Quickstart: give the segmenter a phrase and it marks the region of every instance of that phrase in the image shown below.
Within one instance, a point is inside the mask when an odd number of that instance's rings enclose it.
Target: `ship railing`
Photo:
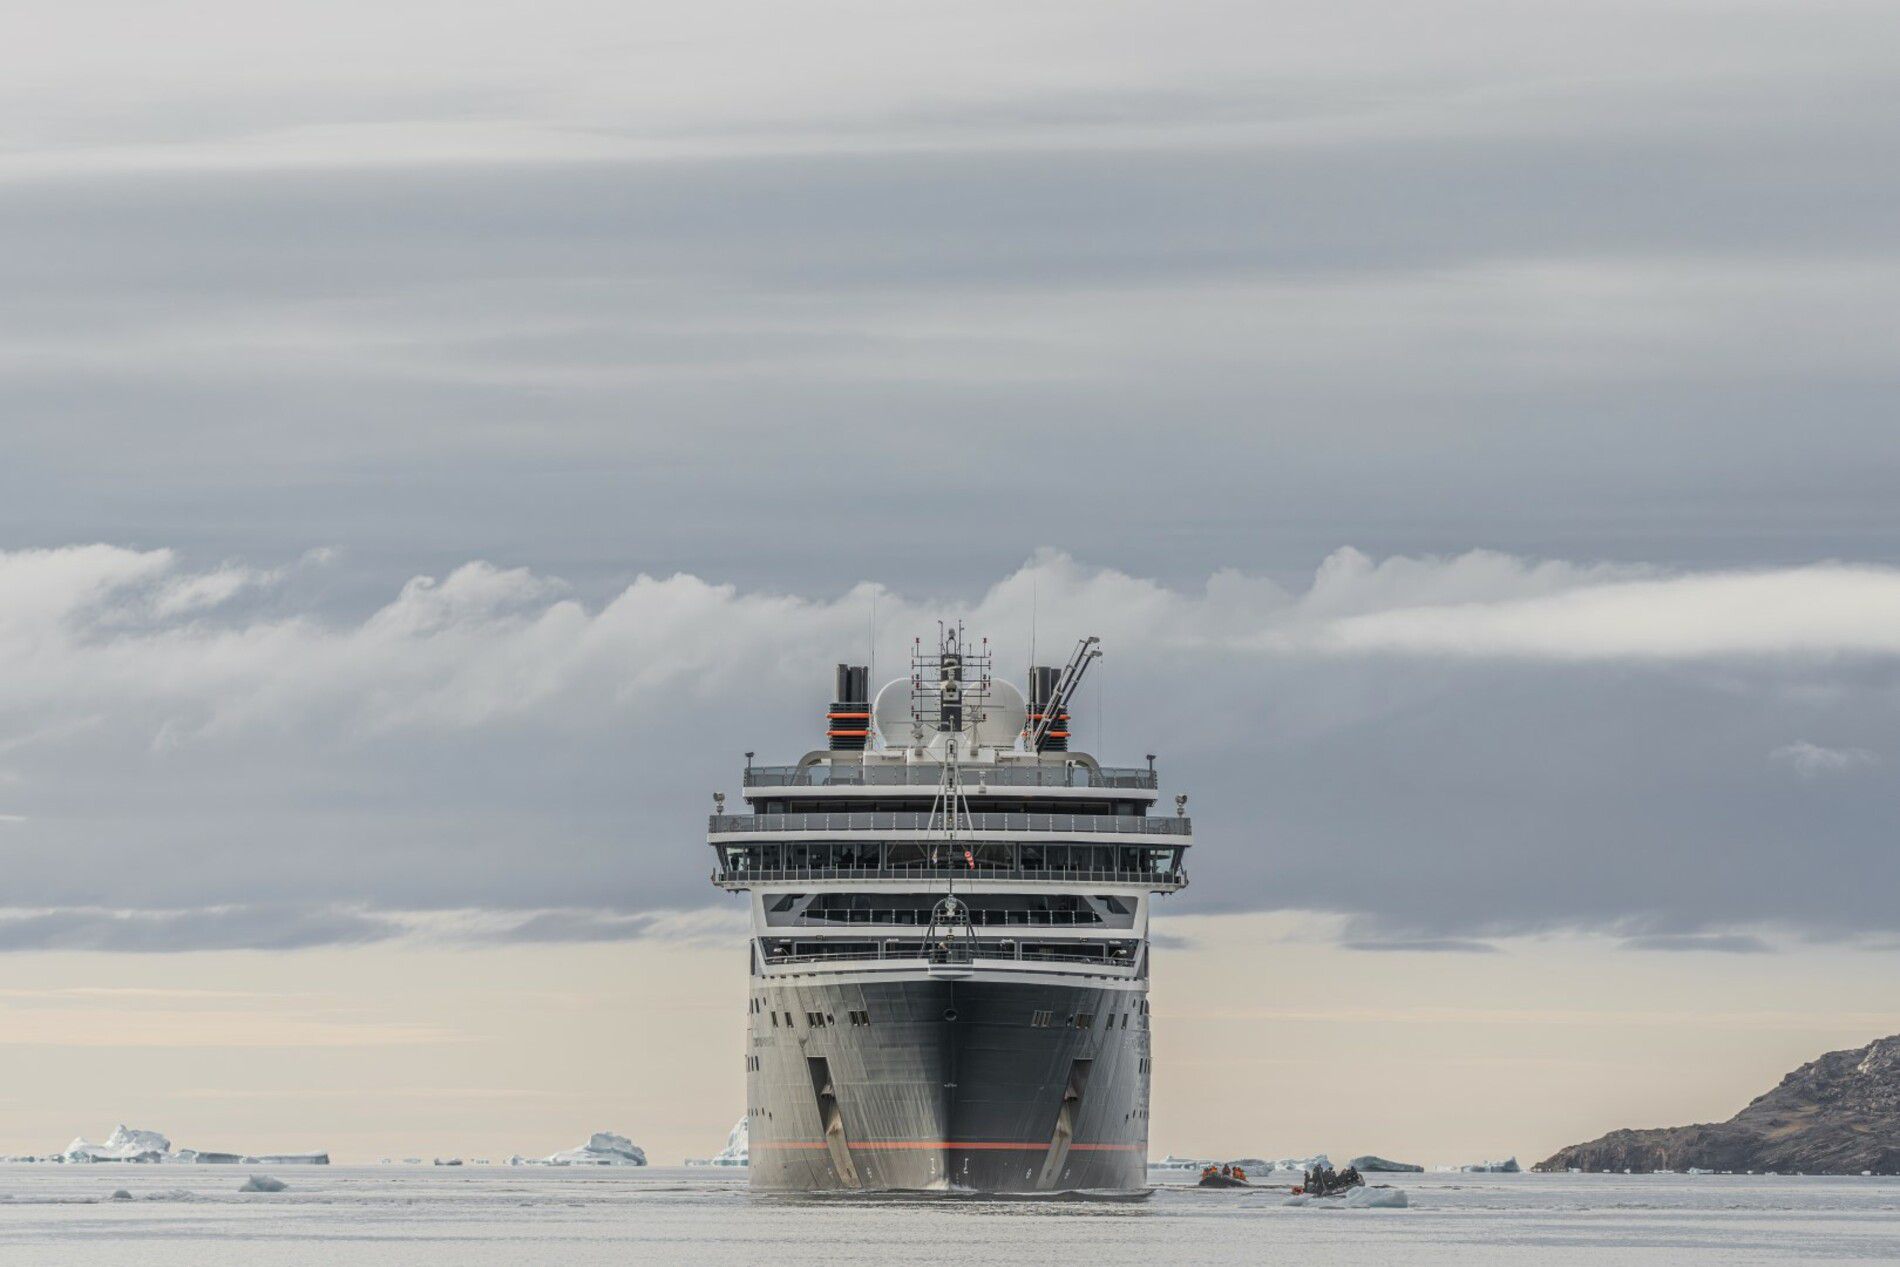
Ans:
[[[933,914],[931,908],[887,908],[814,911],[808,909],[802,913],[800,924],[784,926],[820,928],[857,924],[880,925],[929,925]],[[969,909],[967,913],[968,924],[979,927],[1076,926],[1112,928],[1099,913],[1013,910],[993,910]]]
[[[972,952],[957,948],[946,950],[928,950],[911,947],[901,947],[887,953],[882,946],[876,951],[856,951],[832,953],[769,955],[765,960],[767,967],[827,963],[897,961],[921,961],[934,964],[947,963],[966,964],[1024,962],[1069,964],[1132,968],[1136,961],[1135,956],[1087,955],[1025,951],[1018,945],[1011,954],[988,948]]]
[[[709,815],[709,834],[746,834],[763,832],[914,831],[943,831],[943,815],[911,811],[841,811],[728,815]],[[1189,817],[977,812],[957,815],[957,824],[962,830],[1022,833],[1068,833],[1183,836],[1193,834]]]
[[[743,784],[749,787],[857,786],[901,786],[934,785],[941,780],[941,767],[928,764],[865,765],[841,763],[817,763],[804,766],[753,766],[744,771]],[[1026,787],[1072,787],[1118,789],[1157,789],[1157,772],[1145,768],[1092,767],[1079,762],[1073,764],[978,767],[965,767],[965,781],[993,786]]]
[[[713,884],[801,883],[823,881],[906,881],[954,878],[973,882],[1056,883],[1071,887],[1090,884],[1117,884],[1140,885],[1156,891],[1185,888],[1189,881],[1184,871],[1066,869],[1065,870],[939,867],[862,868],[779,868],[763,869],[731,868],[711,873]]]

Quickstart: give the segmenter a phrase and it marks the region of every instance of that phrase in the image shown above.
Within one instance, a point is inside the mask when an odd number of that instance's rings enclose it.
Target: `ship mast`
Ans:
[[[913,646],[912,715],[920,739],[925,725],[934,724],[936,735],[930,746],[941,744],[941,776],[928,821],[932,835],[931,864],[946,867],[946,896],[935,905],[925,937],[926,946],[950,960],[967,959],[973,954],[974,933],[966,906],[954,896],[955,866],[959,849],[969,870],[975,870],[974,845],[965,839],[971,812],[962,782],[962,759],[986,718],[991,689],[991,655],[986,637],[975,649],[968,646],[961,622],[949,627],[940,622],[938,646],[934,655],[923,653],[920,641]],[[950,940],[960,934],[964,945],[956,946]]]

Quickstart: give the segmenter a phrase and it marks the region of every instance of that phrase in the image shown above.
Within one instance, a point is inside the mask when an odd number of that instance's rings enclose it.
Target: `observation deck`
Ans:
[[[744,770],[744,787],[935,787],[941,780],[941,764],[931,763],[837,761],[828,759],[839,754],[825,753],[822,757],[791,766],[754,766]],[[1159,787],[1156,771],[1139,767],[1102,767],[1084,759],[1063,762],[976,764],[966,767],[970,792],[979,787],[1017,787],[1152,790]]]
[[[886,835],[913,836],[944,835],[945,823],[943,814],[906,811],[840,811],[745,814],[717,814],[709,816],[709,841],[716,843],[763,834],[796,833],[831,835],[841,832],[874,832]],[[1061,838],[1075,835],[1150,836],[1192,836],[1191,820],[1186,817],[1042,813],[991,813],[978,811],[956,815],[960,831],[980,840],[985,833],[1005,833],[1014,838],[1026,836]]]

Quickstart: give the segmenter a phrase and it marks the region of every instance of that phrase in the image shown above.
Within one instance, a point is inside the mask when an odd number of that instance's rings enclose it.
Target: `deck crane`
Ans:
[[[1034,718],[1027,737],[1027,748],[1033,752],[1040,752],[1050,732],[1065,715],[1069,704],[1075,694],[1090,663],[1102,655],[1099,637],[1087,636],[1080,640],[1047,699],[1041,702],[1041,714]]]

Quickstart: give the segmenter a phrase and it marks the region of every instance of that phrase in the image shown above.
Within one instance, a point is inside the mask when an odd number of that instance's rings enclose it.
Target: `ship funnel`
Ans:
[[[1037,751],[1067,752],[1070,729],[1067,709],[1054,703],[1061,671],[1053,666],[1035,666],[1030,669],[1030,695],[1027,722],[1029,733],[1033,735],[1041,731],[1044,715],[1053,708],[1054,716],[1037,747]]]
[[[828,747],[833,750],[861,751],[867,747],[870,728],[870,711],[867,667],[839,664],[837,668],[835,697],[827,716]]]

